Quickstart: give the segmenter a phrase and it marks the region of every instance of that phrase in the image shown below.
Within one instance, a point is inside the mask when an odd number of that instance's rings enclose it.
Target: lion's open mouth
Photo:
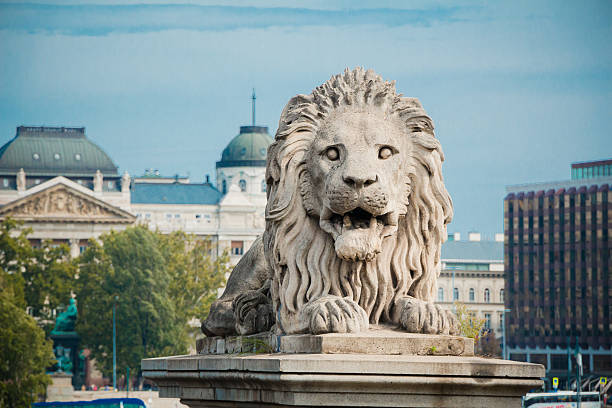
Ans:
[[[338,256],[346,260],[353,261],[371,260],[381,251],[382,239],[387,236],[394,234],[397,230],[398,219],[397,212],[391,212],[380,215],[374,215],[361,208],[357,208],[342,214],[338,214],[325,207],[320,216],[320,227],[331,235],[335,241],[335,248]]]

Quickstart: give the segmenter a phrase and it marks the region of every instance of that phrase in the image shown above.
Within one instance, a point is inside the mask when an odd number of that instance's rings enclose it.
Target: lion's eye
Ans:
[[[339,156],[339,152],[337,148],[333,147],[327,149],[326,154],[327,158],[332,161],[338,160]]]
[[[383,160],[387,159],[393,155],[393,151],[388,147],[382,147],[379,151],[379,158]]]

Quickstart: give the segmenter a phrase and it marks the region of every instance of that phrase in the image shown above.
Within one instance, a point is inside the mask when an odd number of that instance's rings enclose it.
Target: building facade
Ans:
[[[162,177],[156,170],[147,170],[143,176],[132,178],[126,173],[119,175],[118,168],[102,149],[86,137],[85,128],[19,126],[14,138],[0,148],[0,219],[9,217],[24,221],[25,225],[33,230],[29,237],[34,246],[45,240],[68,244],[74,257],[86,248],[89,240],[111,230],[120,230],[139,222],[165,233],[181,230],[212,241],[217,252],[230,251],[230,263],[235,264],[265,228],[264,214],[266,201],[265,172],[267,149],[272,140],[265,126],[244,126],[223,151],[222,158],[217,164],[218,183],[225,191],[219,191],[208,178],[202,183],[194,183],[184,176]]]
[[[25,127],[20,125],[17,129],[15,137],[0,148],[0,219],[10,217],[24,222],[25,226],[33,229],[29,237],[34,246],[45,240],[50,240],[56,244],[69,244],[72,256],[78,255],[87,245],[88,240],[111,230],[120,230],[135,222],[136,218],[130,213],[130,180],[127,174],[120,176],[116,167],[108,155],[86,137],[84,128]]]
[[[468,240],[460,240],[460,234],[455,233],[442,245],[441,256],[442,269],[438,281],[436,302],[449,310],[453,310],[454,302],[464,303],[475,316],[485,321],[484,329],[493,331],[498,338],[502,338],[502,328],[505,294],[504,284],[503,235],[496,233],[496,240],[481,240],[481,233],[468,233]]]
[[[507,187],[507,195],[504,201],[506,289],[506,304],[510,311],[507,319],[508,345],[511,358],[545,364],[551,375],[564,375],[568,369],[568,355],[579,349],[585,359],[584,372],[607,374],[612,373],[612,278],[611,242],[612,226],[612,196],[609,191],[612,180],[610,173],[611,160],[572,164],[572,180],[547,183],[538,183]],[[569,357],[569,368],[573,361]]]

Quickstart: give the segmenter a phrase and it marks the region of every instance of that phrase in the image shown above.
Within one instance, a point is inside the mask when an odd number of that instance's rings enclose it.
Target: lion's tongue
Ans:
[[[342,232],[338,236],[335,241],[335,249],[338,256],[343,259],[349,261],[368,261],[373,259],[381,250],[381,246],[382,240],[381,233],[383,226],[375,217],[372,217],[367,228],[355,228],[346,215],[343,220]]]

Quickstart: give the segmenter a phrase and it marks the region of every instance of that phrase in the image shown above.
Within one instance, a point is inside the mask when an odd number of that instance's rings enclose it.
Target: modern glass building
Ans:
[[[612,159],[588,163],[572,164],[572,180],[547,183],[538,183],[507,187],[507,195],[504,201],[505,243],[505,277],[506,307],[510,309],[507,318],[508,348],[511,359],[535,362],[545,364],[549,373],[564,379],[574,363],[571,355],[578,349],[584,357],[584,371],[593,375],[612,375],[612,240],[612,203],[610,166]]]

